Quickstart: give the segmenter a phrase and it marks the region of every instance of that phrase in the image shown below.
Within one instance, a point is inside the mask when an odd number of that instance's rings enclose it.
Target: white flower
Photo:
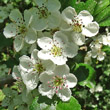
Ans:
[[[50,28],[54,28],[58,27],[60,23],[61,17],[59,10],[61,6],[59,1],[57,0],[34,0],[37,6],[36,11],[36,15],[34,16],[34,20],[32,21],[32,25],[34,28],[35,29],[38,31],[40,31],[46,29],[47,27]]]
[[[71,92],[70,88],[71,88],[75,87],[77,83],[77,79],[73,74],[69,73],[69,67],[66,65],[59,65],[61,66],[57,66],[53,72],[43,72],[40,76],[40,78],[39,76],[41,82],[43,83],[40,85],[38,91],[39,89],[40,94],[42,94],[42,96],[46,96],[51,99],[52,99],[52,98],[54,95],[55,94],[63,101],[68,101],[71,97]]]
[[[68,40],[67,36],[63,33],[59,31],[57,32],[53,35],[53,39],[46,37],[39,38],[37,42],[40,48],[42,48],[42,50],[38,52],[38,57],[45,60],[45,59],[49,59],[53,61],[54,63],[58,65],[62,65],[66,63],[67,59],[67,57],[72,58],[76,55],[77,55],[78,50],[78,46],[75,44],[68,42]]]
[[[52,61],[48,60],[42,60],[37,57],[37,52],[38,52],[35,48],[32,53],[31,58],[25,55],[24,54],[21,58],[20,56],[20,62],[19,66],[21,71],[21,75],[24,83],[29,91],[35,89],[37,86],[39,79],[39,75],[43,73],[41,72],[53,70],[55,66]]]
[[[14,37],[15,38],[14,43],[14,47],[17,52],[21,50],[24,44],[24,39],[28,44],[32,44],[36,41],[37,37],[36,33],[35,32],[30,25],[31,25],[32,20],[33,16],[33,9],[27,10],[24,11],[24,20],[22,15],[21,13],[18,9],[14,9],[10,14],[9,17],[10,19],[13,23],[8,24],[5,28],[3,34],[4,32],[5,37],[8,38]]]
[[[98,26],[97,22],[91,22],[93,21],[93,17],[92,16],[89,12],[85,10],[81,11],[77,16],[77,14],[74,8],[73,8],[69,6],[68,8],[67,6],[67,8],[63,10],[62,15],[62,17],[64,21],[62,23],[61,29],[65,31],[72,31],[73,40],[75,40],[77,44],[82,45],[83,43],[84,45],[85,40],[85,36],[90,37],[94,36],[98,33],[99,29],[99,24]],[[81,42],[77,43],[78,41],[79,39],[80,41]]]
[[[103,41],[103,37],[105,36],[101,35],[98,35],[100,36],[96,36],[93,40],[93,42],[91,42],[90,46],[91,50],[91,54],[92,58],[98,58],[96,59],[100,61],[104,60],[104,59],[106,55],[106,53],[102,51]]]
[[[106,45],[110,46],[110,33],[106,34],[108,35],[103,35],[103,44]]]

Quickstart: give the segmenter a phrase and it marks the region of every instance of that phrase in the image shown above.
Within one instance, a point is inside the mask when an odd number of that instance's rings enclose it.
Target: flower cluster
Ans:
[[[12,22],[5,26],[4,33],[4,34],[6,38],[14,38],[14,47],[17,52],[19,52],[24,47],[24,43],[26,43],[32,45],[35,43],[37,44],[39,48],[33,48],[33,50],[31,54],[31,57],[24,55],[19,58],[20,63],[19,64],[19,65],[14,67],[13,72],[12,74],[14,79],[21,81],[25,84],[28,93],[37,88],[39,92],[42,96],[46,96],[51,99],[55,94],[63,101],[68,101],[71,97],[72,91],[71,93],[71,88],[75,87],[77,83],[77,79],[74,74],[70,72],[69,66],[66,64],[68,60],[68,58],[73,58],[78,54],[79,46],[83,46],[88,38],[96,36],[99,31],[99,26],[97,22],[93,21],[93,17],[92,16],[89,12],[85,10],[81,11],[77,16],[77,14],[74,8],[70,7],[68,7],[62,11],[62,13],[61,14],[59,10],[61,6],[59,1],[57,0],[34,0],[36,5],[36,7],[34,7],[28,10],[25,10],[23,16],[21,13],[18,9],[14,9],[10,14],[9,17],[11,21]],[[100,47],[96,48],[98,44],[91,43],[92,55],[96,53],[98,55],[94,55],[99,57],[98,51],[99,53],[99,48],[101,48],[101,44],[100,43]],[[107,42],[109,40],[108,36],[107,38]]]
[[[106,55],[106,53],[102,50],[103,46],[110,46],[110,33],[108,32],[107,31],[107,35],[99,35],[94,37],[92,42],[90,44],[90,48],[91,50],[87,52],[86,56],[85,57],[85,63],[90,64],[91,64],[92,60],[91,62],[91,58],[97,58],[98,61],[103,61]]]

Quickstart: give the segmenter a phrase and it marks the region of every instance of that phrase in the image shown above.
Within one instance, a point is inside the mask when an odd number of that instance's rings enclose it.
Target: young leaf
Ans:
[[[57,106],[56,109],[57,110],[81,110],[81,107],[77,100],[73,97],[72,96],[69,102],[64,102],[60,101]]]

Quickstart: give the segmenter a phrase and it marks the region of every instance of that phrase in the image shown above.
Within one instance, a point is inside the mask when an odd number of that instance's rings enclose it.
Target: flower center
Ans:
[[[73,29],[73,31],[78,32],[82,32],[82,26],[79,24],[74,24]]]
[[[33,70],[38,72],[39,74],[43,72],[44,70],[44,69],[43,65],[39,63],[40,64],[35,64],[35,68]]]
[[[73,31],[78,32],[82,32],[82,24],[81,20],[80,20],[77,18],[76,18],[72,20],[73,22]]]
[[[54,45],[51,50],[51,53],[56,57],[57,56],[61,56],[62,54],[61,48],[60,48],[55,45]]]
[[[56,76],[55,77],[54,84],[56,87],[62,85],[64,83],[63,78]]]
[[[39,7],[37,6],[38,9],[39,19],[43,18],[47,18],[50,14],[50,13],[47,8],[46,6],[45,8],[44,4],[42,7]]]
[[[20,33],[24,34],[27,30],[25,26],[20,26],[19,29]]]

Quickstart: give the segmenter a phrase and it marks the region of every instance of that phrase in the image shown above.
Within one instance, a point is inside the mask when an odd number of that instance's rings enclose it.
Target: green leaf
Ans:
[[[2,91],[1,89],[0,91],[0,101],[2,101],[3,100],[5,96],[3,92]]]
[[[97,2],[93,0],[87,0],[85,4],[86,10],[88,10],[92,15],[94,12],[95,7],[97,3]]]
[[[101,22],[103,20],[108,18],[109,16],[110,18],[110,6],[108,7],[102,11],[101,10],[100,14],[98,14],[95,18],[95,19],[97,22]]]
[[[98,2],[95,9],[94,15],[100,14],[101,11],[106,8],[109,4],[109,0],[97,0]]]
[[[5,47],[11,46],[13,44],[13,40],[11,39],[6,39],[5,36],[3,36],[0,32],[0,50]]]
[[[78,65],[77,63],[74,73],[78,80],[79,85],[84,86],[86,86],[90,88],[93,88],[95,83],[95,72],[94,67],[93,69],[90,65],[82,63],[79,63]]]
[[[78,2],[80,3],[75,2],[77,3],[71,5],[74,9],[75,7],[76,12],[78,13],[83,10],[85,10],[85,3],[83,2]]]
[[[76,12],[78,13],[83,10],[87,10],[92,14],[93,14],[95,7],[97,3],[95,0],[87,0],[85,4],[85,2],[77,2],[77,0],[71,0],[69,4],[71,5],[69,6],[73,6],[71,7],[75,8]]]
[[[106,52],[110,52],[110,46],[103,46],[102,50]]]
[[[29,110],[40,110],[40,106],[37,101],[38,101],[38,97],[36,97],[33,101],[30,107],[29,106]]]
[[[99,23],[99,26],[105,27],[106,26],[110,26],[110,17],[105,20]]]
[[[29,108],[29,110],[55,110],[55,106],[53,105],[53,101],[51,101],[55,98],[53,96],[53,99],[49,99],[46,97],[38,95],[40,96],[38,97],[36,97],[33,101]]]
[[[73,97],[72,96],[69,102],[64,102],[60,101],[57,106],[56,109],[57,110],[81,110],[81,107],[77,100]]]

